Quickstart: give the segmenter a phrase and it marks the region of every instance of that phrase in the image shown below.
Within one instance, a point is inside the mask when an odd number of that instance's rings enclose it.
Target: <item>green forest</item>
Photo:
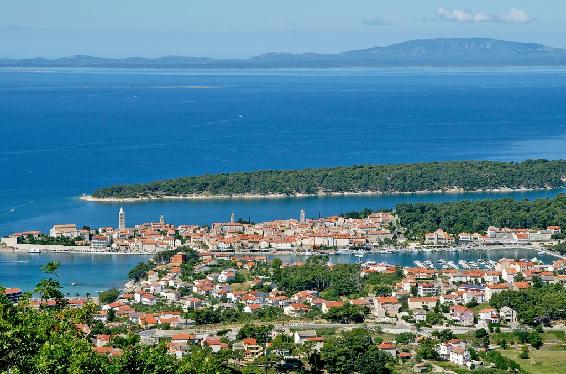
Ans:
[[[551,225],[566,227],[566,194],[560,194],[551,199],[515,200],[510,198],[493,200],[463,201],[436,204],[430,203],[420,203],[398,204],[396,210],[402,226],[406,228],[409,237],[418,237],[440,228],[452,234],[457,234],[461,232],[485,232],[489,226],[517,228],[545,228]]]
[[[495,308],[500,309],[505,306],[510,307],[517,311],[519,321],[526,324],[536,325],[546,320],[559,320],[566,318],[566,290],[563,286],[558,284],[550,285],[544,285],[538,276],[533,278],[533,287],[524,290],[516,291],[504,291],[493,296],[489,303]]]
[[[525,188],[533,189],[544,188],[558,188],[563,186],[566,173],[566,160],[529,160],[521,162],[467,161],[435,162],[408,164],[371,165],[295,170],[273,170],[193,176],[141,184],[121,185],[97,189],[92,196],[96,198],[133,198],[199,195],[222,196],[233,196],[249,194],[267,195],[272,194],[284,194],[288,195],[326,193],[365,192],[393,193],[400,192],[435,191],[458,189],[469,191],[508,188],[512,189]]]

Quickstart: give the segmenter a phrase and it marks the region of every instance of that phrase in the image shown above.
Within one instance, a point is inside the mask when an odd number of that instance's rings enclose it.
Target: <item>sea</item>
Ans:
[[[401,202],[425,201],[432,202],[508,197],[519,199],[550,197],[565,190],[493,193],[431,194],[308,197],[302,198],[146,201],[131,203],[98,203],[81,201],[79,197],[103,186],[143,182],[199,174],[266,169],[286,169],[348,165],[454,160],[521,160],[539,158],[555,159],[566,158],[566,68],[410,68],[310,70],[189,70],[33,69],[0,69],[0,235],[26,230],[47,230],[57,222],[93,227],[117,225],[118,209],[124,205],[128,226],[158,220],[162,214],[169,223],[207,224],[228,220],[232,211],[237,217],[256,222],[279,218],[297,217],[302,208],[308,217],[327,216],[364,208],[391,208]],[[0,284],[6,280],[5,264],[0,264]],[[127,267],[120,263],[110,266]]]

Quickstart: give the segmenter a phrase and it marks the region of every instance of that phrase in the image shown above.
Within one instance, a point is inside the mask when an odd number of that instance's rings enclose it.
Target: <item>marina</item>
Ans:
[[[94,295],[98,292],[114,287],[122,287],[127,280],[128,271],[140,262],[149,260],[152,256],[132,254],[109,254],[103,255],[95,254],[44,252],[40,254],[34,254],[4,250],[0,252],[0,284],[9,287],[17,286],[26,291],[32,291],[39,280],[45,276],[39,268],[48,261],[57,261],[61,263],[60,273],[62,286],[66,293],[83,295],[87,293]],[[418,251],[388,251],[376,252],[338,251],[334,254],[329,255],[329,262],[336,264],[343,263],[358,264],[370,261],[410,267],[414,266],[441,269],[491,269],[499,259],[508,258],[519,260],[536,258],[543,263],[550,264],[557,258],[547,254],[540,254],[533,248],[506,248],[487,251],[475,249],[464,251],[436,251],[432,252]],[[313,251],[294,254],[266,254],[267,259],[279,258],[285,263],[304,262],[313,255]]]

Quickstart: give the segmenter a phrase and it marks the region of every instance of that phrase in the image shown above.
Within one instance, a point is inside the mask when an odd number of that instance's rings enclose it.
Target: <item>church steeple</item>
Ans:
[[[122,230],[126,228],[126,218],[124,210],[122,206],[119,211],[119,222],[118,226],[119,230]]]

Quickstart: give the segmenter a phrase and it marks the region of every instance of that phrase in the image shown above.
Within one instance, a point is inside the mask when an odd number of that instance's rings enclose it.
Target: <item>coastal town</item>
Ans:
[[[73,250],[110,253],[153,253],[154,258],[131,269],[128,280],[121,289],[108,290],[93,297],[35,298],[16,287],[3,290],[6,301],[16,304],[22,300],[36,310],[55,308],[62,303],[67,309],[92,307],[92,319],[87,323],[76,324],[77,334],[91,342],[93,352],[111,358],[123,355],[125,340],[132,339],[148,347],[163,347],[169,356],[179,361],[199,349],[220,356],[233,368],[257,367],[289,371],[308,369],[316,357],[326,360],[330,373],[332,351],[341,339],[348,339],[357,334],[366,336],[380,361],[400,372],[419,372],[498,367],[516,367],[515,353],[528,357],[547,345],[566,344],[565,331],[566,308],[539,300],[529,306],[513,297],[548,289],[561,294],[566,284],[566,261],[558,253],[555,261],[546,264],[534,259],[503,259],[496,261],[453,262],[440,259],[437,263],[416,261],[413,267],[363,259],[365,252],[464,250],[474,247],[493,250],[501,247],[535,245],[539,248],[558,242],[562,231],[558,225],[541,229],[516,229],[489,227],[485,233],[463,233],[453,236],[441,229],[426,234],[418,240],[408,240],[401,222],[394,212],[370,213],[364,218],[331,217],[308,219],[302,210],[297,219],[278,220],[256,224],[239,220],[232,214],[229,221],[206,226],[169,224],[162,215],[158,222],[141,224],[128,229],[124,209],[119,209],[118,227],[80,228],[73,224],[56,224],[47,235],[37,231],[15,233],[2,239],[3,250],[23,250],[32,252]],[[278,258],[268,259],[272,253],[301,253],[307,260],[284,263]],[[332,264],[331,255],[353,253],[359,261],[349,264]]]
[[[228,222],[213,223],[209,226],[191,225],[176,225],[166,222],[163,215],[155,222],[138,224],[128,229],[124,209],[120,208],[117,227],[103,227],[97,228],[79,227],[75,224],[55,224],[47,234],[37,230],[13,233],[1,239],[1,244],[6,247],[20,250],[39,251],[62,251],[154,254],[166,250],[173,250],[181,246],[188,246],[200,250],[249,254],[254,253],[292,253],[308,255],[319,253],[329,254],[344,253],[362,253],[370,251],[390,253],[401,250],[417,251],[448,250],[465,250],[471,248],[499,248],[503,246],[534,246],[544,251],[544,245],[556,242],[553,237],[561,232],[560,226],[549,226],[543,229],[525,228],[515,229],[490,226],[485,233],[471,233],[463,232],[452,235],[440,228],[417,238],[406,238],[404,225],[393,212],[381,212],[369,213],[365,218],[350,218],[338,216],[308,219],[304,210],[299,211],[298,219],[275,220],[259,223],[253,223],[238,219],[233,212]]]

